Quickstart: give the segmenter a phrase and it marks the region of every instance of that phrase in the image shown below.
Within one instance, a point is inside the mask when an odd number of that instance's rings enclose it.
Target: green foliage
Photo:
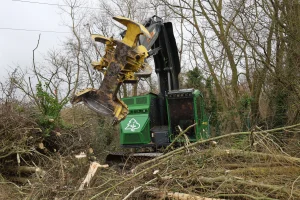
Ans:
[[[251,103],[253,100],[253,98],[247,94],[244,94],[241,98],[239,102],[240,108],[240,110],[244,110],[242,111],[250,109]]]
[[[187,88],[191,88],[200,89],[198,90],[202,91],[204,87],[203,80],[204,82],[204,77],[199,68],[197,67],[196,66],[193,70],[189,70],[186,75],[187,75],[187,79],[186,86]]]
[[[209,99],[207,99],[209,106],[207,106],[208,113],[210,113],[210,125],[214,127],[215,129],[216,136],[219,136],[220,134],[220,122],[218,114],[218,108],[219,108],[216,96],[214,92],[213,91],[213,80],[210,78],[206,80],[206,87],[208,91]]]
[[[253,103],[253,98],[249,95],[247,94],[243,94],[245,95],[242,95],[239,101],[238,107],[238,111],[240,118],[242,122],[242,127],[243,131],[249,130],[251,126],[250,118],[251,106],[252,101]]]
[[[48,92],[50,86],[47,83],[43,85],[40,81],[36,86],[36,98],[39,109],[39,110],[41,114],[38,119],[38,121],[39,125],[43,128],[46,135],[49,135],[52,130],[57,126],[63,125],[62,124],[60,117],[60,112],[63,107],[68,101],[68,99],[66,99],[60,102],[57,97],[57,96],[53,95]]]
[[[275,113],[273,121],[274,121],[274,127],[278,127],[285,126],[287,123],[287,119],[288,119],[287,115],[288,107],[288,98],[289,92],[285,89],[280,89],[279,91],[278,87],[273,90],[276,90],[274,96],[273,102],[275,109]]]

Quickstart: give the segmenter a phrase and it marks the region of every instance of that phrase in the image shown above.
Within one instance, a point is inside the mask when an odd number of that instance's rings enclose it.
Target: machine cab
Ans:
[[[186,133],[190,141],[196,141],[201,139],[205,139],[209,137],[208,122],[207,116],[205,115],[204,108],[204,103],[203,96],[199,90],[189,89],[182,89],[180,90],[174,90],[167,93],[167,99],[166,97],[167,102],[168,114],[169,130],[170,140],[172,141],[179,133],[177,126],[179,125],[182,130],[184,130],[191,125],[196,124],[194,128],[189,129]]]

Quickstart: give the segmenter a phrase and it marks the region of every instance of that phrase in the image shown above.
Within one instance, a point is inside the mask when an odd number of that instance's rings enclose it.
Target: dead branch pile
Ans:
[[[269,130],[261,130],[258,126],[251,132],[232,133],[186,145],[166,153],[162,156],[135,166],[131,171],[112,167],[106,168],[103,162],[93,162],[100,156],[90,149],[92,142],[96,140],[94,135],[87,135],[89,131],[88,125],[74,128],[61,127],[53,130],[50,136],[45,137],[42,130],[31,116],[30,112],[20,113],[16,111],[1,112],[0,135],[1,142],[0,153],[1,174],[0,199],[13,199],[26,197],[28,199],[146,199],[199,199],[203,200],[222,199],[300,199],[300,156],[299,152],[300,146],[300,124]],[[99,146],[102,141],[98,140]]]
[[[115,199],[208,199],[300,199],[300,159],[299,154],[300,124],[292,126],[264,131],[258,128],[254,131],[250,132],[234,133],[191,144],[187,146],[172,151],[160,157],[141,164],[137,166],[132,170],[133,174],[126,174],[119,178],[113,175],[107,177],[104,172],[100,172],[98,178],[94,183],[93,187],[97,188],[97,193],[92,187],[89,193],[85,193],[87,199],[100,199],[107,197]],[[202,146],[212,141],[218,141],[217,145]]]
[[[25,107],[24,104],[11,104],[2,104],[0,107],[0,173],[1,181],[0,188],[1,194],[0,199],[15,199],[19,197],[26,196],[36,188],[41,185],[55,187],[65,180],[67,176],[73,177],[79,180],[75,176],[64,172],[64,167],[71,167],[74,174],[84,165],[89,166],[87,158],[82,164],[78,164],[74,156],[82,152],[86,152],[90,148],[94,138],[90,129],[90,124],[70,127],[56,124],[50,132],[38,124],[37,120],[36,113],[31,106]],[[52,123],[51,118],[49,123]]]

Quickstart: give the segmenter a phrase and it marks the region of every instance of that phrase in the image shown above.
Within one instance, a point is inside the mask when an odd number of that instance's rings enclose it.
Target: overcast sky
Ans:
[[[23,1],[23,2],[11,0],[1,0],[0,11],[0,81],[4,81],[5,77],[7,77],[7,71],[13,69],[17,66],[21,66],[23,68],[28,67],[32,65],[32,51],[35,47],[37,43],[39,33],[41,33],[41,38],[39,47],[36,53],[36,60],[41,63],[43,59],[49,49],[59,48],[59,46],[65,38],[71,34],[69,29],[64,25],[62,20],[61,11],[58,6],[54,6],[30,3]],[[53,0],[49,1],[45,0],[30,0],[31,2],[54,3],[52,4],[58,3],[62,4],[64,1]],[[28,31],[22,30],[7,30],[10,29],[25,29]],[[41,32],[43,31],[54,31],[52,32]],[[31,30],[41,30],[39,31],[29,31]],[[65,33],[58,33],[63,32]]]

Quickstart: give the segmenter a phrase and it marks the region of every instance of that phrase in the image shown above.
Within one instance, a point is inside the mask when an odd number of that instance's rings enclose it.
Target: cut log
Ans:
[[[149,195],[154,196],[157,198],[161,199],[168,198],[176,200],[225,200],[223,199],[215,198],[211,198],[203,197],[195,195],[183,193],[175,192],[162,191],[156,188],[151,187],[151,189],[143,192]]]

